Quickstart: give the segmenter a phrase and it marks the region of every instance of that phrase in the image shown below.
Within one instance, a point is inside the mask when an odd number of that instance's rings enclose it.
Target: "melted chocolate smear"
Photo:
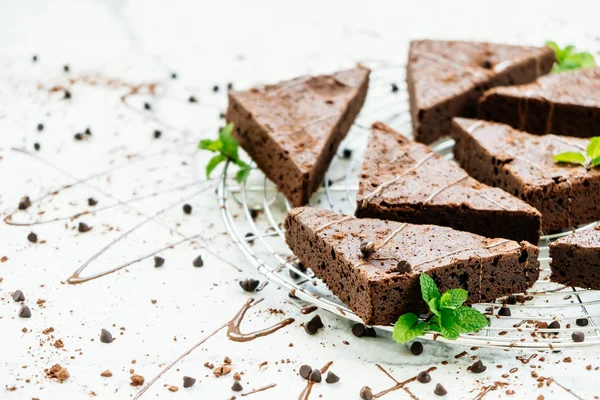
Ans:
[[[248,396],[255,393],[262,392],[271,388],[275,387],[278,384],[272,383],[274,384],[270,384],[257,389],[252,390],[249,392],[241,394],[241,396]]]
[[[405,391],[413,400],[418,398],[405,386],[410,383],[416,381],[419,375],[416,375],[404,381],[400,382],[396,380],[393,376],[382,367],[378,364],[376,364],[377,368],[381,371],[392,380],[395,382],[395,385],[390,388],[378,393],[373,396],[373,398],[379,398],[391,392],[401,389]],[[437,367],[431,367],[426,370],[422,371],[428,374],[433,371],[437,370]]]
[[[311,306],[306,306],[300,309],[301,314],[306,315],[311,313],[317,310],[318,308],[318,307],[314,305],[309,305]]]
[[[242,307],[230,321],[220,326],[207,336],[202,339],[168,365],[153,378],[134,396],[133,400],[139,399],[149,388],[153,384],[165,373],[194,350],[203,344],[223,329],[227,327],[227,335],[230,340],[241,342],[251,341],[259,337],[266,336],[294,322],[294,319],[286,319],[268,328],[245,334],[240,332],[240,325],[248,309],[260,303],[263,299],[256,301],[251,297]],[[252,391],[241,395],[243,396],[258,392],[263,391],[275,386],[275,383]],[[321,373],[326,372],[322,368]]]
[[[308,380],[307,384],[300,394],[298,398],[298,400],[308,400],[313,386],[316,382],[312,380]],[[316,371],[317,371],[321,374],[325,374],[329,368],[333,363],[333,361],[331,361],[326,364],[319,370],[315,370],[311,372],[311,376]]]

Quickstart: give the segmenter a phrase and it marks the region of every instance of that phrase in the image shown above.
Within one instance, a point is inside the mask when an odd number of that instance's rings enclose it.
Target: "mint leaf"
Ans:
[[[218,151],[220,150],[222,146],[222,142],[220,140],[202,139],[199,144],[199,148],[203,150],[208,150],[214,152]]]
[[[439,299],[435,298],[432,298],[428,304],[430,312],[435,315],[440,316],[439,305]]]
[[[245,181],[248,177],[249,176],[251,171],[250,167],[246,167],[248,168],[241,168],[236,174],[236,181],[239,183],[241,183]]]
[[[561,72],[576,69],[593,67],[596,65],[595,60],[592,54],[588,52],[576,52],[574,45],[569,45],[562,49],[553,41],[547,41],[545,45],[550,47],[554,50],[556,57],[556,61],[552,68],[552,72]]]
[[[440,307],[445,308],[455,308],[460,306],[467,300],[468,296],[468,291],[461,289],[448,289],[442,296],[440,300]]]
[[[592,137],[589,144],[586,149],[586,152],[587,156],[591,158],[592,160],[598,157],[600,157],[600,137]]]
[[[209,161],[209,162],[206,167],[206,177],[209,178],[211,173],[217,165],[226,160],[226,157],[221,154],[219,154],[212,157]]]
[[[600,166],[600,156],[596,158],[592,160],[591,159],[590,166],[591,168],[595,167]]]
[[[428,304],[430,303],[431,299],[435,298],[440,299],[440,294],[438,290],[437,286],[431,277],[424,273],[421,273],[420,278],[420,282],[422,297],[424,301]]]
[[[586,158],[582,153],[569,151],[555,155],[552,159],[556,162],[563,163],[570,163],[577,164],[585,166],[586,164]]]
[[[199,149],[220,153],[210,159],[206,167],[206,176],[208,178],[217,165],[224,161],[228,160],[232,162],[240,168],[236,174],[236,179],[240,184],[247,179],[251,171],[251,166],[239,159],[238,150],[238,144],[236,140],[232,135],[234,128],[234,123],[229,123],[219,131],[219,138],[215,140],[207,139],[202,139],[198,144]]]
[[[475,332],[487,326],[488,326],[489,322],[485,316],[484,316],[478,311],[472,308],[463,306],[454,310],[454,316],[453,323],[457,330],[461,333],[466,333]]]
[[[400,317],[394,325],[393,332],[392,336],[395,341],[401,343],[405,343],[414,339],[423,334],[423,333],[427,324],[423,321],[419,322],[417,315],[410,313],[406,313]]]

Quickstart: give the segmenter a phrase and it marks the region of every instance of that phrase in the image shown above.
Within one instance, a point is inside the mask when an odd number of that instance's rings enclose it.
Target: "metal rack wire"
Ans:
[[[543,236],[539,244],[542,271],[539,279],[531,290],[516,297],[520,300],[514,305],[504,304],[506,299],[498,299],[492,303],[482,303],[472,306],[490,316],[490,325],[477,333],[462,335],[454,342],[428,333],[421,338],[468,346],[507,348],[554,349],[600,345],[600,292],[562,286],[549,281],[549,267],[548,246],[552,241],[571,232],[566,232]],[[228,163],[223,171],[218,189],[218,196],[222,218],[233,241],[245,255],[251,266],[272,282],[288,292],[292,298],[304,301],[356,322],[362,321],[349,308],[333,295],[325,285],[308,270],[299,269],[295,258],[285,243],[282,223],[290,205],[271,182],[258,170],[254,168],[247,182],[241,185],[228,178]],[[372,69],[370,88],[364,107],[326,174],[323,187],[312,196],[310,205],[333,210],[340,213],[353,214],[362,156],[371,122],[380,121],[405,134],[410,132],[410,119],[404,82],[404,67],[378,62],[367,62]],[[433,146],[434,150],[451,160],[453,140],[445,140]],[[587,337],[584,342],[574,342],[571,337],[572,331],[583,331]],[[498,316],[497,311],[502,305],[511,309],[511,316]],[[548,329],[546,325],[555,320],[560,322],[560,329]],[[588,320],[588,326],[576,326],[576,319]],[[352,157],[343,157],[343,149],[352,149]],[[576,229],[588,229],[600,223],[596,222]],[[379,326],[378,329],[392,331],[392,326]],[[393,82],[399,90],[391,91]]]

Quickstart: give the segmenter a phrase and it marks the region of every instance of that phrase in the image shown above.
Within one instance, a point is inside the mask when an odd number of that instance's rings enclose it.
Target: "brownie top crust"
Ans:
[[[375,123],[372,127],[372,132],[363,164],[357,198],[357,204],[359,208],[372,204],[382,205],[386,207],[397,205],[430,205],[445,206],[453,208],[460,207],[477,210],[518,211],[530,213],[539,217],[540,213],[533,207],[501,189],[491,187],[481,183],[470,177],[467,172],[455,164],[450,162],[427,146],[411,140],[381,123]]]
[[[258,86],[246,91],[232,91],[228,94],[247,110],[252,110],[252,117],[280,146],[295,163],[299,170],[306,172],[310,171],[321,154],[329,136],[359,89],[369,77],[370,69],[359,65],[357,67],[327,75],[301,77],[277,84]]]
[[[541,186],[567,181],[571,182],[600,177],[600,169],[596,168],[589,170],[581,166],[572,164],[558,163],[553,160],[553,156],[559,153],[570,151],[585,152],[588,143],[588,139],[554,135],[533,135],[513,128],[507,125],[486,121],[462,118],[454,118],[453,124],[465,134],[469,135],[483,148],[495,157],[495,163],[501,166],[511,174],[517,177],[524,185]]]
[[[298,219],[311,230],[320,236],[325,237],[334,244],[338,253],[343,253],[345,259],[356,267],[371,281],[386,280],[407,272],[405,270],[399,271],[399,265],[408,266],[411,273],[419,274],[441,266],[465,262],[475,258],[486,258],[513,252],[522,252],[521,244],[507,239],[491,239],[467,232],[457,231],[450,228],[432,225],[418,225],[373,219],[363,219],[337,214],[332,211],[307,207],[300,207],[290,210],[287,219]],[[361,244],[365,240],[374,243],[377,250],[365,260],[360,250]]]
[[[593,67],[595,68],[581,69],[547,75],[540,77],[534,82],[516,86],[502,86],[491,89],[485,92],[479,102],[485,102],[487,97],[495,95],[529,98],[539,98],[545,101],[558,104],[584,106],[587,107],[600,107],[600,67]]]
[[[499,44],[483,42],[453,41],[419,40],[410,42],[408,67],[414,80],[419,83],[415,86],[415,97],[417,108],[429,108],[461,94],[476,86],[484,86],[496,76],[512,66],[532,58],[536,60],[537,70],[535,76],[541,75],[541,59],[545,57],[551,57],[554,53],[550,47],[534,47]]]
[[[577,231],[567,236],[560,238],[551,244],[551,248],[557,245],[573,245],[579,248],[593,248],[600,249],[600,226],[595,226],[597,227]],[[600,252],[599,255],[600,258]]]

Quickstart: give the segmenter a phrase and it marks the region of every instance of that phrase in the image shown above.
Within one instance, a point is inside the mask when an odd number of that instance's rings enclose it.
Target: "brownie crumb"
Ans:
[[[220,377],[226,375],[230,373],[232,369],[231,367],[227,365],[223,365],[223,366],[216,367],[213,371],[213,373],[216,377]]]
[[[64,92],[64,97],[62,98],[67,99],[71,99],[72,96],[70,91],[66,90]]]
[[[137,374],[132,374],[130,378],[131,382],[130,383],[131,386],[140,386],[144,384],[145,380],[146,379],[142,376]]]
[[[192,377],[186,376],[184,376],[183,379],[183,387],[186,388],[192,387],[196,382],[196,379]]]
[[[176,386],[169,386],[168,390],[172,392],[176,392],[178,391],[178,387]]]
[[[51,379],[56,379],[60,382],[64,381],[70,377],[70,375],[67,369],[62,367],[58,364],[54,364],[49,370],[45,370],[46,374],[47,377]]]
[[[74,135],[74,139],[78,141],[84,140],[83,139],[83,135],[81,133],[77,133]]]
[[[241,376],[239,372],[235,372],[233,376],[233,379],[238,381],[241,380]]]
[[[102,374],[99,374],[103,377],[112,377],[113,375],[111,371],[110,370],[106,370],[100,373]]]

